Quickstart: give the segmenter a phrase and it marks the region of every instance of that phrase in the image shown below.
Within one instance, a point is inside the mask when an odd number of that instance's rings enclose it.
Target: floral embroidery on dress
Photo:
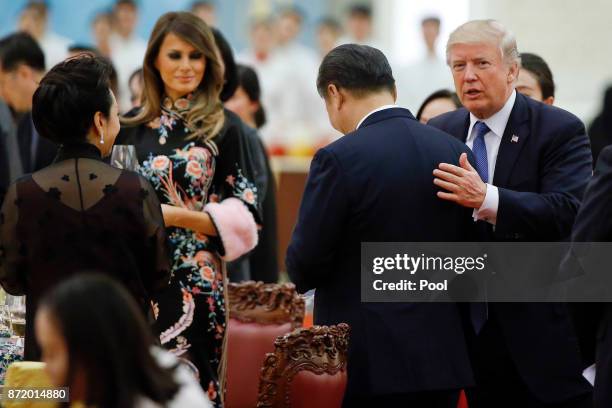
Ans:
[[[142,165],[140,172],[152,182],[156,190],[162,190],[168,203],[180,207],[200,211],[207,202],[207,197],[214,175],[215,159],[211,152],[205,148],[196,146],[194,141],[179,149],[175,149],[173,154],[169,156],[164,155],[150,156]],[[188,186],[184,188],[174,180],[174,173],[179,167],[184,169],[185,176],[190,182]]]
[[[241,169],[237,166],[237,177],[229,176],[228,175],[228,179],[232,177],[231,183],[229,179],[228,182],[233,188],[233,193],[236,198],[238,198],[251,205],[256,205],[257,201],[257,190],[256,186],[247,179],[243,174]]]
[[[187,291],[183,289],[183,309],[182,307],[183,314],[178,321],[172,326],[160,334],[160,341],[162,345],[167,343],[176,337],[192,324],[195,308],[195,304],[192,295]]]

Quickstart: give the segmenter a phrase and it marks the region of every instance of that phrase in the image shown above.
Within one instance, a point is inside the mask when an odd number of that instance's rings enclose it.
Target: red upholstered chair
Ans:
[[[297,329],[291,333],[277,339],[275,343],[275,352],[267,355],[261,374],[257,407],[274,408],[341,408],[347,381],[347,353],[349,337],[349,326],[343,322],[335,326],[316,326],[306,329]]]
[[[280,284],[265,284],[261,282],[248,281],[240,283],[229,283],[228,288],[229,318],[227,337],[227,366],[225,408],[251,408],[255,407],[257,400],[259,376],[266,354],[274,351],[274,341],[278,336],[282,336],[302,325],[304,316],[304,301],[297,292],[294,285],[290,283]]]

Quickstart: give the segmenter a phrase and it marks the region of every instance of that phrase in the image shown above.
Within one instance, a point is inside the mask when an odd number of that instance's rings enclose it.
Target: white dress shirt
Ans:
[[[473,131],[475,123],[479,121],[484,122],[490,130],[484,137],[487,152],[488,170],[489,180],[483,180],[487,185],[485,198],[480,208],[474,210],[474,220],[484,220],[494,225],[496,221],[499,203],[499,195],[498,188],[492,184],[493,181],[497,156],[504,132],[506,128],[516,97],[516,91],[513,91],[503,107],[497,112],[489,118],[482,120],[470,113],[470,124],[466,141],[466,145],[471,149],[473,148],[473,143],[477,133]]]
[[[367,114],[361,119],[357,125],[355,130],[359,129],[359,128],[368,117],[375,113],[386,109],[395,108],[399,107],[399,106],[394,104],[392,105],[384,105],[373,110]]]

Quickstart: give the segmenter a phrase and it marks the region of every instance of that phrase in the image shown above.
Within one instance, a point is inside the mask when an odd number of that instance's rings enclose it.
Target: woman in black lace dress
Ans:
[[[160,200],[172,248],[172,277],[170,287],[155,298],[156,324],[162,345],[176,354],[189,359],[198,367],[202,385],[217,406],[221,406],[224,356],[223,349],[226,326],[225,261],[231,261],[250,251],[256,244],[259,219],[257,189],[253,183],[252,167],[240,120],[232,113],[224,110],[219,97],[224,81],[223,68],[211,29],[191,13],[166,13],[158,20],[150,38],[143,68],[145,82],[141,109],[129,113],[117,143],[135,145],[142,172],[153,184]]]
[[[119,129],[118,107],[108,83],[109,65],[91,56],[80,56],[58,64],[43,78],[33,98],[33,121],[40,135],[61,145],[55,163],[22,179],[10,186],[0,214],[0,282],[6,291],[14,295],[27,295],[25,360],[36,360],[40,358],[33,331],[33,320],[38,300],[60,281],[82,271],[97,271],[112,276],[124,284],[136,299],[144,312],[151,309],[151,295],[168,284],[170,274],[164,225],[159,202],[149,182],[138,174],[113,168],[101,161],[109,153]]]

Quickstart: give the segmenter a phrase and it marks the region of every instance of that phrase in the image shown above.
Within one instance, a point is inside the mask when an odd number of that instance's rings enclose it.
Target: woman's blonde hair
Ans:
[[[194,96],[191,107],[185,118],[189,128],[193,130],[188,138],[196,138],[209,139],[217,135],[224,125],[224,109],[219,97],[224,83],[224,68],[211,29],[199,17],[187,12],[169,12],[160,17],[154,27],[149,40],[143,64],[144,87],[142,98],[142,109],[135,117],[122,119],[122,123],[129,125],[147,123],[160,117],[164,87],[160,74],[155,65],[162,42],[169,33],[173,33],[190,44],[204,55],[206,63],[204,76]]]

